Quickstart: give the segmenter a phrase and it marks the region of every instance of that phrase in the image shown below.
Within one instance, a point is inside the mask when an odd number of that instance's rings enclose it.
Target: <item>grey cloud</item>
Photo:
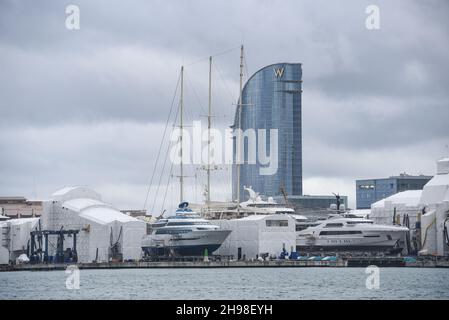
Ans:
[[[187,122],[204,118],[207,97],[207,55],[232,48],[236,49],[215,58],[213,93],[216,126],[223,128],[231,123],[238,93],[239,55],[237,46],[244,41],[249,76],[261,67],[279,61],[303,62],[303,125],[305,190],[310,190],[328,192],[322,182],[327,176],[337,189],[339,178],[348,192],[354,178],[363,176],[396,174],[401,170],[432,172],[435,158],[444,154],[449,132],[445,121],[449,118],[449,34],[449,5],[444,1],[377,1],[381,11],[381,30],[369,32],[365,27],[365,8],[373,1],[221,1],[135,1],[131,3],[120,1],[6,1],[0,2],[0,147],[3,155],[0,159],[0,194],[29,194],[34,175],[43,193],[47,194],[64,184],[92,184],[124,205],[137,207],[151,171],[181,65],[186,64],[186,96]],[[81,31],[70,31],[65,28],[65,6],[72,3],[81,6]],[[222,189],[226,179],[222,178],[214,187]]]

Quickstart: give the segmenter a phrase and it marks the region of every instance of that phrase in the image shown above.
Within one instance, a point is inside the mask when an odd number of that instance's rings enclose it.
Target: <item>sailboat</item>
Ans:
[[[201,218],[200,214],[191,209],[188,202],[184,201],[184,173],[182,152],[183,152],[182,142],[183,136],[183,107],[184,79],[184,67],[181,67],[180,114],[180,169],[179,182],[180,188],[180,204],[174,214],[162,219],[162,215],[153,223],[149,224],[149,234],[142,240],[142,248],[146,256],[174,255],[191,256],[203,255],[205,252],[212,253],[218,249],[231,232],[230,230],[221,230],[219,226],[211,223],[208,220]]]

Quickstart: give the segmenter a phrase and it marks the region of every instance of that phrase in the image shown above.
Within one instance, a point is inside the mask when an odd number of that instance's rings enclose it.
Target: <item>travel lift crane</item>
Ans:
[[[63,230],[62,226],[60,230],[41,230],[41,225],[39,219],[38,229],[36,226],[36,230],[30,232],[31,239],[30,240],[29,251],[30,263],[49,263],[53,262],[57,263],[72,262],[77,262],[78,260],[76,245],[77,243],[77,235],[80,230]],[[48,247],[49,243],[48,238],[51,235],[56,235],[57,237],[56,255],[54,261],[50,255],[49,257]],[[64,253],[64,245],[65,235],[73,238],[73,248],[67,248]],[[44,238],[45,246],[42,242]],[[37,237],[37,243],[35,242]]]

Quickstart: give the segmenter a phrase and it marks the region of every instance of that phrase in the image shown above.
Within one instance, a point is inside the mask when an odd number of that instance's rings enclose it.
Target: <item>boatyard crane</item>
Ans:
[[[77,242],[77,235],[79,232],[79,230],[64,230],[62,225],[61,230],[41,230],[41,227],[39,223],[39,227],[35,230],[30,232],[31,239],[30,240],[29,256],[32,263],[47,262],[45,263],[53,262],[53,260],[49,253],[48,249],[49,245],[48,237],[51,235],[56,235],[57,237],[56,255],[55,256],[54,262],[59,263],[63,263],[67,261],[65,260],[70,260],[70,262],[77,262],[78,259],[77,254],[77,250],[76,246]],[[73,247],[66,250],[66,255],[64,252],[64,245],[65,235],[73,236]],[[44,238],[45,245],[41,244]],[[37,237],[37,243],[35,242]]]

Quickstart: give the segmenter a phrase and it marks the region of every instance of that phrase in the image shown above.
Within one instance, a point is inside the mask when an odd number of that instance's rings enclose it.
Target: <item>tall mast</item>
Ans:
[[[212,56],[210,56],[209,59],[209,91],[208,112],[208,153],[207,174],[207,203],[209,206],[210,200],[211,189],[210,186],[210,174],[211,168],[210,164],[211,142],[211,126],[212,96],[212,86],[211,88],[212,83],[211,79],[212,75]]]
[[[180,163],[180,202],[183,202],[184,198],[183,185],[184,181],[183,168],[183,102],[184,70],[184,66],[182,66],[181,69],[181,79],[180,100],[180,132],[181,130],[180,137],[180,158],[181,156]]]
[[[238,122],[237,145],[237,159],[236,163],[237,179],[237,209],[240,213],[240,175],[241,143],[241,121],[242,111],[243,79],[243,70],[244,48],[242,44],[241,48],[240,61],[240,94],[238,108]]]

